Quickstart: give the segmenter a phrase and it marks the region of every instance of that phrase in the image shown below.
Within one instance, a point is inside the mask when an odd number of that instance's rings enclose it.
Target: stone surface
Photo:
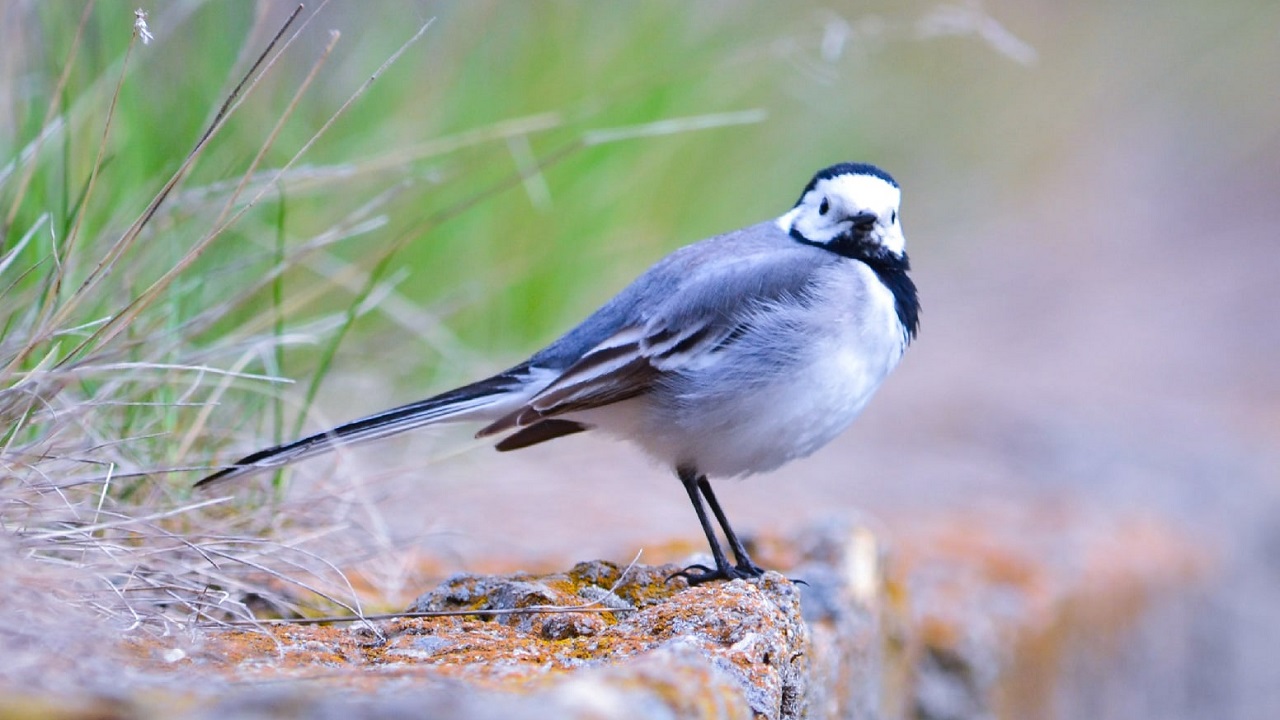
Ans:
[[[1066,505],[1014,506],[961,515],[919,515],[900,521],[891,584],[899,583],[908,594],[909,660],[914,675],[910,715],[924,719],[1057,718],[1061,708],[1080,705],[1078,695],[1102,692],[1106,683],[1123,683],[1126,672],[1116,654],[1143,621],[1169,602],[1185,598],[1210,567],[1210,554],[1153,517],[1086,514]],[[1072,675],[1084,667],[1090,676],[1084,683]],[[1152,661],[1141,650],[1134,656],[1139,664]]]
[[[691,587],[670,575],[687,561],[687,542],[649,550],[673,564],[623,567],[604,561],[583,562],[564,572],[453,576],[416,600],[410,610],[446,614],[329,626],[285,622],[240,630],[198,630],[162,638],[136,635],[123,644],[101,629],[73,646],[67,623],[93,626],[92,621],[39,602],[38,584],[10,568],[5,651],[22,662],[0,667],[0,720],[7,717],[124,717],[753,718],[1055,718],[1055,708],[1084,706],[1065,697],[1110,682],[1105,667],[1115,648],[1163,599],[1184,594],[1207,564],[1206,556],[1169,527],[1144,518],[1102,518],[1061,508],[1021,508],[986,515],[916,516],[880,527],[847,520],[827,522],[789,538],[756,538],[752,556],[802,583],[772,572],[758,579]],[[74,662],[39,655],[47,648],[74,648]],[[1090,685],[1071,682],[1072,666],[1090,668]]]
[[[582,607],[612,590],[613,606],[635,608],[606,614],[548,612],[500,615],[490,620],[412,618],[390,624],[386,652],[401,657],[415,653],[420,664],[437,667],[480,684],[547,678],[557,672],[610,665],[616,671],[594,680],[599,687],[607,676],[621,686],[636,686],[638,672],[646,686],[675,688],[698,657],[707,667],[698,674],[728,678],[758,717],[801,717],[808,694],[808,633],[799,611],[799,595],[794,586],[774,572],[756,580],[688,588],[682,579],[666,581],[679,566],[634,566],[623,576],[618,566],[605,562],[581,563],[568,573],[537,577],[454,577],[415,602],[410,611],[459,611],[523,609],[539,606]],[[634,673],[615,672],[639,659]],[[656,661],[652,656],[683,659],[679,662]],[[678,715],[685,716],[694,708],[682,708]],[[720,703],[707,696],[708,706]],[[430,639],[425,652],[422,638]],[[684,693],[668,693],[674,699]]]
[[[448,706],[432,700],[436,717],[455,704],[459,686],[481,693],[499,691],[516,694],[559,717],[788,718],[811,717],[810,704],[816,694],[833,707],[841,705],[827,688],[820,694],[812,684],[812,646],[796,585],[774,572],[755,580],[690,587],[681,579],[666,581],[680,566],[634,566],[625,571],[608,562],[581,563],[567,573],[547,575],[456,576],[419,599],[409,611],[458,613],[444,617],[411,617],[350,629],[286,625],[212,635],[184,654],[191,665],[238,682],[286,678],[296,682],[311,681],[330,689],[396,691],[447,684]],[[823,657],[825,664],[839,664],[835,641],[828,639]],[[156,649],[138,646],[154,662]],[[823,678],[841,675],[834,666],[822,674]],[[605,612],[570,612],[583,606]],[[521,611],[489,616],[484,611]]]
[[[756,579],[689,587],[682,578],[669,579],[681,564],[620,566],[602,561],[581,563],[561,574],[455,575],[413,602],[409,612],[448,613],[439,617],[408,617],[349,627],[275,623],[252,629],[201,633],[190,642],[142,640],[131,644],[135,665],[163,674],[198,674],[212,691],[190,706],[195,716],[392,716],[425,712],[434,717],[782,718],[863,716],[878,695],[878,622],[871,600],[879,584],[879,555],[867,530],[835,525],[809,533],[801,542],[772,542],[760,552],[789,566],[809,584],[796,584],[774,571]],[[856,536],[871,541],[872,552],[858,559]],[[272,692],[245,689],[273,685]]]

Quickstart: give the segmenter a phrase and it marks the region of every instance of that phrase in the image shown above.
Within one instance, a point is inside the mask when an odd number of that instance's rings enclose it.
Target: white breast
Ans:
[[[798,305],[772,314],[723,354],[720,361],[674,383],[667,396],[657,392],[636,405],[641,418],[623,433],[661,461],[675,465],[689,462],[702,472],[716,477],[737,476],[772,470],[791,460],[811,454],[848,427],[901,358],[907,338],[896,314],[893,295],[863,263],[840,264],[819,286],[816,303],[804,308]]]

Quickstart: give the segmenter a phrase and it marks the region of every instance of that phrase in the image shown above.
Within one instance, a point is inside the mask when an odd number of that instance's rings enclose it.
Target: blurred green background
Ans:
[[[371,199],[400,187],[371,213],[385,218],[384,226],[333,246],[334,259],[367,271],[372,248],[409,236],[394,262],[395,294],[443,321],[464,346],[509,359],[548,341],[663,253],[685,242],[781,213],[813,170],[845,158],[872,161],[892,171],[907,190],[907,226],[918,267],[942,267],[969,255],[972,239],[1042,203],[1062,203],[1055,224],[1009,242],[1069,244],[1072,231],[1108,233],[1101,216],[1152,201],[1164,188],[1136,186],[1125,196],[1085,197],[1089,186],[1157,156],[1169,161],[1151,181],[1211,187],[1275,145],[1278,8],[1268,3],[1227,5],[898,3],[382,3],[372,6],[336,2],[325,6],[211,147],[166,211],[170,223],[153,241],[183,249],[204,226],[186,219],[211,212],[220,183],[238,177],[334,29],[343,33],[331,57],[264,161],[267,169],[284,163],[420,24],[434,18],[432,28],[313,146],[281,185],[285,234],[295,244],[326,230]],[[86,234],[111,231],[142,208],[190,146],[232,82],[292,8],[290,3],[145,3],[157,41],[137,49],[125,83]],[[64,94],[74,130],[44,148],[63,157],[42,167],[24,212],[73,207],[102,131],[100,121],[128,36],[132,4],[98,2]],[[8,34],[1,152],[8,157],[33,139],[70,46],[82,3],[8,3]],[[271,265],[281,212],[274,191],[217,243],[200,281],[178,286],[192,307],[240,289],[244,279]],[[538,174],[437,225],[432,218],[600,129],[742,111],[761,122],[610,142],[575,150]],[[440,348],[376,309],[356,325],[357,336],[405,349],[379,370],[403,377],[437,365]],[[440,138],[503,132],[502,123],[522,119],[534,130],[437,153]],[[349,298],[333,290],[294,318],[341,308]],[[317,270],[292,272],[287,288],[315,288]],[[352,343],[342,350],[346,362],[378,362]],[[1070,185],[1081,197],[1045,196],[1053,184]],[[305,353],[291,357],[290,373],[306,373]],[[21,216],[6,232],[12,237],[26,227]],[[1003,263],[1003,253],[990,252],[983,262]]]
[[[145,317],[139,331],[185,321],[223,300],[252,295],[181,345],[185,357],[306,379],[354,302],[359,316],[339,347],[308,428],[384,408],[495,370],[554,338],[671,248],[786,211],[814,170],[843,159],[876,162],[904,187],[903,219],[925,311],[919,342],[854,429],[813,459],[729,489],[736,525],[788,528],[836,507],[895,513],[1047,498],[1082,504],[1092,513],[1138,510],[1172,518],[1225,558],[1216,593],[1195,611],[1205,625],[1179,629],[1206,659],[1178,678],[1185,702],[1166,702],[1164,717],[1275,717],[1280,690],[1266,675],[1280,639],[1280,578],[1273,562],[1280,532],[1280,246],[1280,4],[1272,2],[645,3],[397,2],[309,5],[307,27],[216,139],[97,299],[106,314],[199,239],[336,29],[342,36],[262,165],[280,168],[423,22],[432,26],[168,292],[166,310]],[[676,484],[623,447],[585,436],[505,457],[484,451],[437,463],[431,437],[416,436],[369,452],[355,466],[404,480],[387,494],[387,534],[405,539],[447,525],[490,553],[630,556],[635,542],[695,530]],[[103,121],[129,40],[135,3],[97,2],[64,90],[56,90],[84,3],[16,1],[0,5],[0,210],[17,209],[3,236],[9,248],[45,211],[65,238],[103,135]],[[288,3],[144,2],[155,41],[134,47],[83,234],[89,244],[118,237],[180,163],[224,96],[292,8]],[[270,414],[249,413],[261,383],[210,414],[208,435],[247,451],[271,436]],[[10,165],[39,133],[52,98],[66,122],[44,142],[27,198],[12,205],[22,163]],[[286,311],[284,368],[275,368],[271,324],[278,308]],[[294,258],[279,288],[259,283],[283,252]],[[67,260],[72,278],[88,274],[93,257]],[[29,263],[49,251],[28,245]],[[379,256],[404,241],[384,267]]]
[[[237,177],[334,29],[343,33],[335,51],[266,158],[266,168],[282,164],[418,25],[434,17],[433,27],[311,148],[283,189],[288,239],[294,243],[331,227],[353,209],[403,182],[408,186],[376,209],[386,225],[333,248],[337,259],[360,264],[371,247],[408,233],[414,237],[395,262],[406,273],[395,291],[413,304],[439,314],[467,346],[512,356],[548,340],[661,254],[685,242],[780,213],[815,169],[843,159],[866,159],[887,166],[909,188],[916,241],[940,246],[956,241],[947,228],[1001,202],[1008,180],[1023,177],[1070,149],[1044,144],[1048,122],[1069,130],[1088,115],[1093,93],[1064,87],[1053,104],[1029,104],[1029,91],[1044,86],[1046,67],[1036,57],[1067,38],[1035,35],[983,37],[994,16],[1016,28],[1023,12],[988,15],[978,6],[827,6],[816,4],[383,3],[328,4],[217,139],[167,210],[172,224],[155,238],[179,250],[204,228],[186,216],[211,212],[220,182]],[[110,232],[141,209],[188,150],[231,83],[293,6],[289,4],[173,2],[147,6],[156,42],[138,48],[124,84],[86,234]],[[62,93],[73,129],[44,147],[62,158],[44,165],[10,237],[46,207],[64,209],[64,235],[102,132],[101,120],[128,38],[133,5],[106,1],[93,8],[82,52]],[[34,139],[72,40],[82,3],[10,3],[6,55],[3,151],[7,157]],[[537,176],[436,227],[429,219],[501,181],[532,158],[544,158],[600,129],[743,111],[763,122],[607,143],[577,150]],[[210,281],[180,288],[193,307],[241,286],[236,277],[269,266],[278,216],[273,194],[217,244]],[[538,130],[433,154],[430,143],[524,118]],[[421,372],[438,350],[397,332],[385,313],[374,312],[357,330],[365,337],[394,334],[422,364],[395,372]],[[1204,36],[1200,21],[1188,18],[1186,35]],[[345,298],[331,297],[312,312],[340,307]],[[317,282],[300,271],[288,281],[295,286]],[[1067,68],[1083,76],[1106,68]],[[1042,131],[1011,143],[1031,126]]]

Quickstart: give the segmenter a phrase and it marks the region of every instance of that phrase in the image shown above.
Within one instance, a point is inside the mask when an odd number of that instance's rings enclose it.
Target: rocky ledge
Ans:
[[[121,684],[109,697],[46,700],[10,693],[0,700],[0,714],[112,717],[764,718],[909,717],[913,718],[1051,717],[1073,687],[1063,669],[1083,663],[1103,675],[1117,644],[1159,606],[1193,586],[1201,563],[1185,538],[1155,522],[1131,519],[1105,521],[1060,511],[1018,511],[1000,516],[943,518],[896,524],[893,555],[885,552],[884,534],[854,522],[833,522],[784,540],[760,541],[753,555],[787,574],[689,587],[682,578],[668,579],[680,567],[584,562],[561,574],[455,575],[416,600],[407,617],[336,625],[268,623],[249,629],[200,631],[181,638],[133,639],[123,644]]]

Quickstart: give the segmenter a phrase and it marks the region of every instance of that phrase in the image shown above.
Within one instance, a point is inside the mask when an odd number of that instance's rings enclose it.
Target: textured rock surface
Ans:
[[[798,587],[774,572],[759,579],[688,588],[683,580],[666,581],[679,566],[634,566],[625,572],[607,562],[590,562],[559,575],[455,576],[418,600],[410,611],[457,613],[444,617],[409,617],[361,628],[342,629],[293,625],[211,636],[188,654],[191,664],[237,682],[285,678],[342,690],[378,690],[381,698],[409,689],[438,716],[460,709],[459,687],[477,695],[465,702],[465,716],[475,715],[482,695],[498,691],[521,696],[550,716],[568,717],[777,718],[811,717],[814,698],[836,710],[844,704],[831,688],[815,686],[812,679],[841,677],[839,643],[832,637],[823,640],[822,672],[815,674],[810,631],[803,617]],[[601,612],[567,612],[584,606]],[[437,687],[440,698],[421,689]],[[500,698],[493,708],[507,707]]]
[[[508,614],[484,622],[464,619],[406,619],[389,625],[386,653],[402,657],[413,654],[423,667],[439,667],[478,684],[547,678],[561,671],[610,666],[616,671],[593,679],[597,686],[633,687],[640,684],[676,690],[701,660],[699,675],[721,678],[738,692],[755,715],[763,717],[800,717],[808,697],[808,634],[799,609],[800,600],[796,587],[774,572],[758,580],[688,588],[682,580],[666,581],[678,566],[632,567],[625,577],[612,563],[582,563],[568,573],[537,577],[455,577],[414,604],[412,611],[500,610],[548,605],[569,607],[593,604],[613,590],[613,600],[599,605],[634,608],[606,614],[562,613]],[[708,694],[715,685],[692,693],[665,692],[672,700],[700,698],[692,707],[675,708],[680,715],[722,703]],[[617,671],[635,664],[635,672]]]
[[[863,716],[878,701],[878,617],[869,601],[879,588],[879,555],[870,532],[835,525],[795,543],[772,542],[761,557],[774,555],[810,584],[797,584],[772,571],[759,579],[691,587],[682,579],[667,580],[681,565],[621,567],[604,561],[581,563],[563,574],[455,575],[418,599],[409,611],[449,613],[441,617],[407,617],[361,626],[267,625],[253,630],[209,632],[188,643],[143,641],[132,645],[137,665],[161,673],[198,673],[208,690],[188,709],[198,717],[249,716],[321,717],[380,716],[485,717],[786,718]]]
[[[1155,649],[1140,649],[1127,659],[1116,653],[1119,647],[1131,644],[1137,628],[1166,604],[1183,602],[1210,565],[1206,552],[1153,518],[1083,514],[1062,505],[1007,508],[963,515],[916,516],[899,524],[892,583],[901,583],[908,594],[909,657],[913,678],[909,716],[930,719],[1076,717],[1069,708],[1081,708],[1082,717],[1094,717],[1088,698],[1136,679],[1135,668],[1151,665]],[[1174,624],[1163,631],[1176,634],[1187,626]]]
[[[854,522],[832,522],[788,539],[760,539],[752,552],[765,566],[782,568],[801,585],[772,572],[759,579],[689,588],[683,580],[666,581],[680,565],[620,567],[604,561],[581,563],[563,574],[455,575],[415,601],[412,610],[447,614],[344,626],[273,624],[247,630],[209,630],[162,638],[136,638],[122,646],[102,632],[76,646],[76,662],[40,656],[43,638],[63,649],[67,616],[32,592],[38,585],[9,574],[7,642],[22,663],[0,666],[0,717],[84,717],[793,718],[1003,718],[1055,717],[1057,708],[1088,707],[1072,699],[1125,679],[1106,670],[1116,647],[1162,599],[1185,593],[1200,565],[1195,548],[1167,527],[1148,520],[1104,520],[1060,510],[1023,508],[984,516],[915,517],[896,524],[890,553],[880,532]],[[1090,670],[1083,683],[1070,679],[1073,665]],[[688,546],[665,549],[674,561]]]

